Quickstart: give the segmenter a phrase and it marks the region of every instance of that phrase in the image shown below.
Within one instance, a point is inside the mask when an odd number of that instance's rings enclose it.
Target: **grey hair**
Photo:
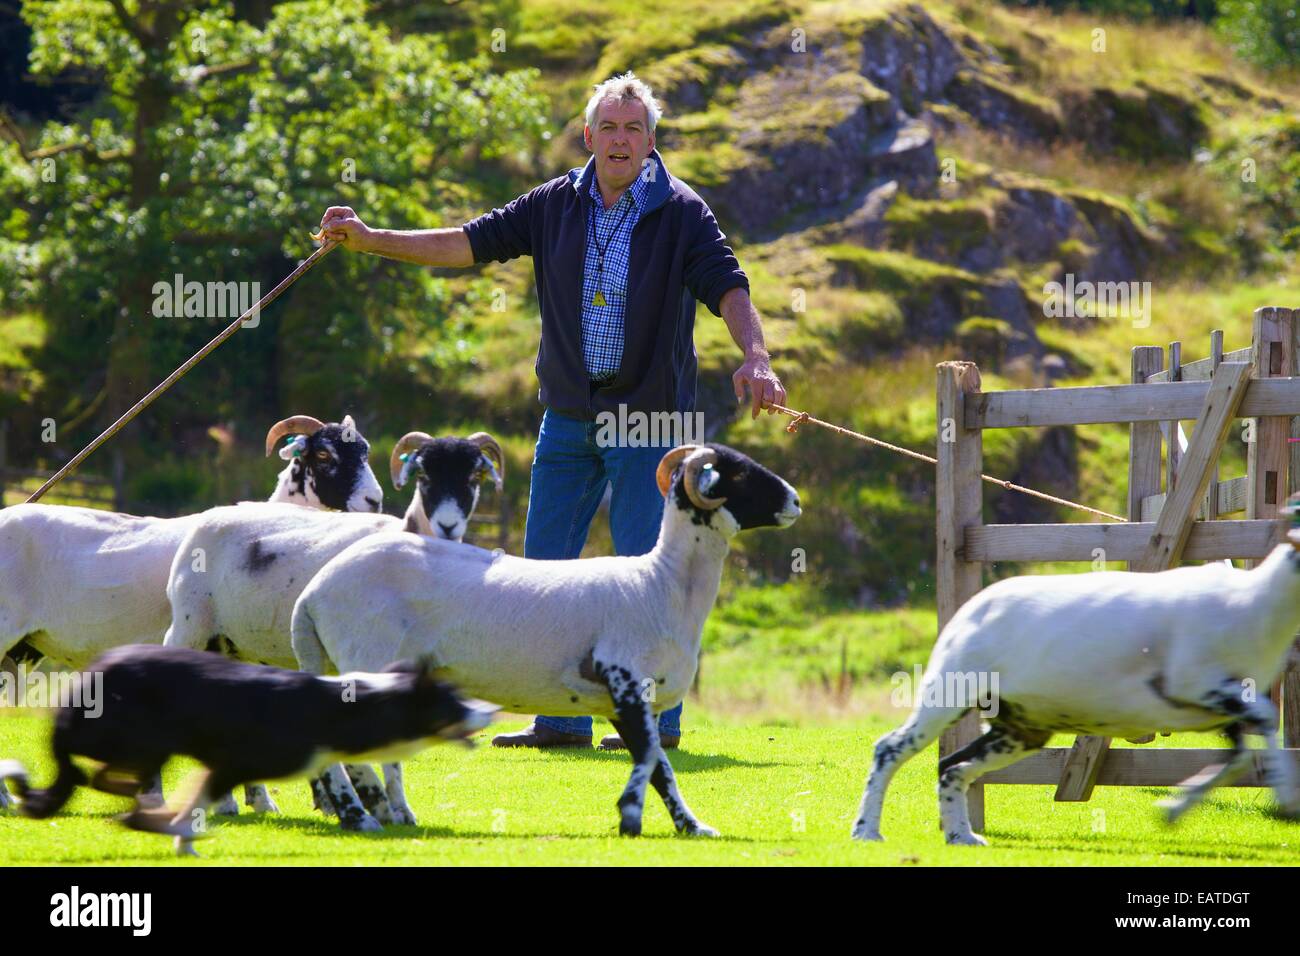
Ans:
[[[621,101],[636,100],[643,104],[648,115],[649,132],[653,132],[663,112],[650,87],[630,71],[620,76],[613,77],[595,86],[594,91],[586,106],[585,113],[585,120],[588,127],[594,127],[599,104],[610,97]]]

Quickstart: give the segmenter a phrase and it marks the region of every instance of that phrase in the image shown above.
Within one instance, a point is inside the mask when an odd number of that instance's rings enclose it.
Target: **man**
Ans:
[[[587,163],[458,228],[412,231],[372,230],[348,207],[330,207],[321,221],[322,230],[349,248],[418,264],[447,267],[532,256],[543,327],[536,365],[544,414],[532,467],[524,555],[536,559],[578,558],[597,508],[609,485],[611,534],[618,555],[640,555],[652,550],[657,540],[663,507],[654,472],[668,445],[642,446],[639,441],[608,441],[595,422],[602,413],[692,413],[695,405],[696,362],[692,338],[696,299],[724,319],[745,360],[732,378],[737,401],[744,401],[746,388],[755,418],[766,402],[785,403],[785,390],[771,369],[758,314],[749,299],[748,282],[707,205],[687,185],[670,176],[655,146],[654,130],[662,111],[649,88],[630,72],[598,85],[586,107],[584,141],[592,156]],[[527,730],[494,738],[496,746],[591,746],[592,719],[538,716]],[[659,715],[662,746],[678,746],[681,705]],[[610,750],[623,744],[612,734],[600,746]]]

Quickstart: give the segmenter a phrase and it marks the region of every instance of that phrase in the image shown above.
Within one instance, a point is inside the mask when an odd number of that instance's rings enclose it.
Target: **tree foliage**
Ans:
[[[39,308],[47,318],[45,415],[71,416],[106,388],[103,416],[118,413],[230,319],[154,316],[154,285],[181,274],[187,282],[259,282],[263,294],[313,247],[308,236],[328,204],[352,204],[373,221],[393,228],[432,227],[481,210],[485,197],[500,200],[499,160],[530,163],[541,143],[547,108],[532,70],[497,72],[486,56],[452,57],[436,34],[397,35],[368,16],[364,0],[307,0],[276,5],[262,26],[238,19],[231,3],[161,0],[29,0],[22,12],[32,31],[31,71],[52,79],[70,71],[98,76],[105,93],[68,122],[48,121],[27,136],[9,119],[0,154],[0,309]],[[177,388],[191,403],[180,417],[173,408],[154,417],[155,436],[164,420],[264,416],[279,410],[271,387],[279,369],[315,382],[333,402],[363,397],[388,333],[403,322],[437,323],[446,292],[430,272],[366,256],[334,254],[254,329],[242,331]]]

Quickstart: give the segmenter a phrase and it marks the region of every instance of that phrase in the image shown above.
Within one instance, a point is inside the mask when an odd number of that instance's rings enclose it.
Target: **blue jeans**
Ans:
[[[579,558],[607,484],[611,484],[610,527],[616,553],[625,557],[649,553],[657,542],[664,504],[654,476],[667,447],[602,447],[596,443],[598,425],[548,411],[544,414],[533,460],[524,549],[525,558],[548,560]],[[592,717],[537,716],[536,723],[556,731],[581,736],[592,735]],[[660,736],[680,736],[681,703],[659,716]]]

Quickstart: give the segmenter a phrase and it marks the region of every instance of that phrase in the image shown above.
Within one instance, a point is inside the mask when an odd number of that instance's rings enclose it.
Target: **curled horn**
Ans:
[[[656,472],[656,480],[661,494],[667,496],[671,482],[672,475],[676,468],[687,455],[701,446],[683,445],[672,449],[662,458]]]
[[[467,440],[477,445],[483,454],[493,461],[496,468],[495,476],[497,489],[500,490],[504,477],[504,455],[499,443],[489,434],[485,432],[477,432],[470,435]]]
[[[395,487],[400,488],[403,465],[401,458],[403,454],[434,440],[428,433],[417,431],[406,433],[395,445],[390,458],[390,476]]]
[[[305,415],[297,415],[282,420],[273,425],[266,435],[265,452],[266,456],[270,456],[279,440],[287,435],[304,434],[310,436],[325,427],[324,423],[314,417]]]
[[[683,480],[687,496],[695,506],[703,510],[715,510],[725,503],[726,497],[710,498],[698,489],[699,476],[704,467],[714,464],[717,460],[717,455],[714,450],[706,448],[698,448],[685,460],[684,467]]]

